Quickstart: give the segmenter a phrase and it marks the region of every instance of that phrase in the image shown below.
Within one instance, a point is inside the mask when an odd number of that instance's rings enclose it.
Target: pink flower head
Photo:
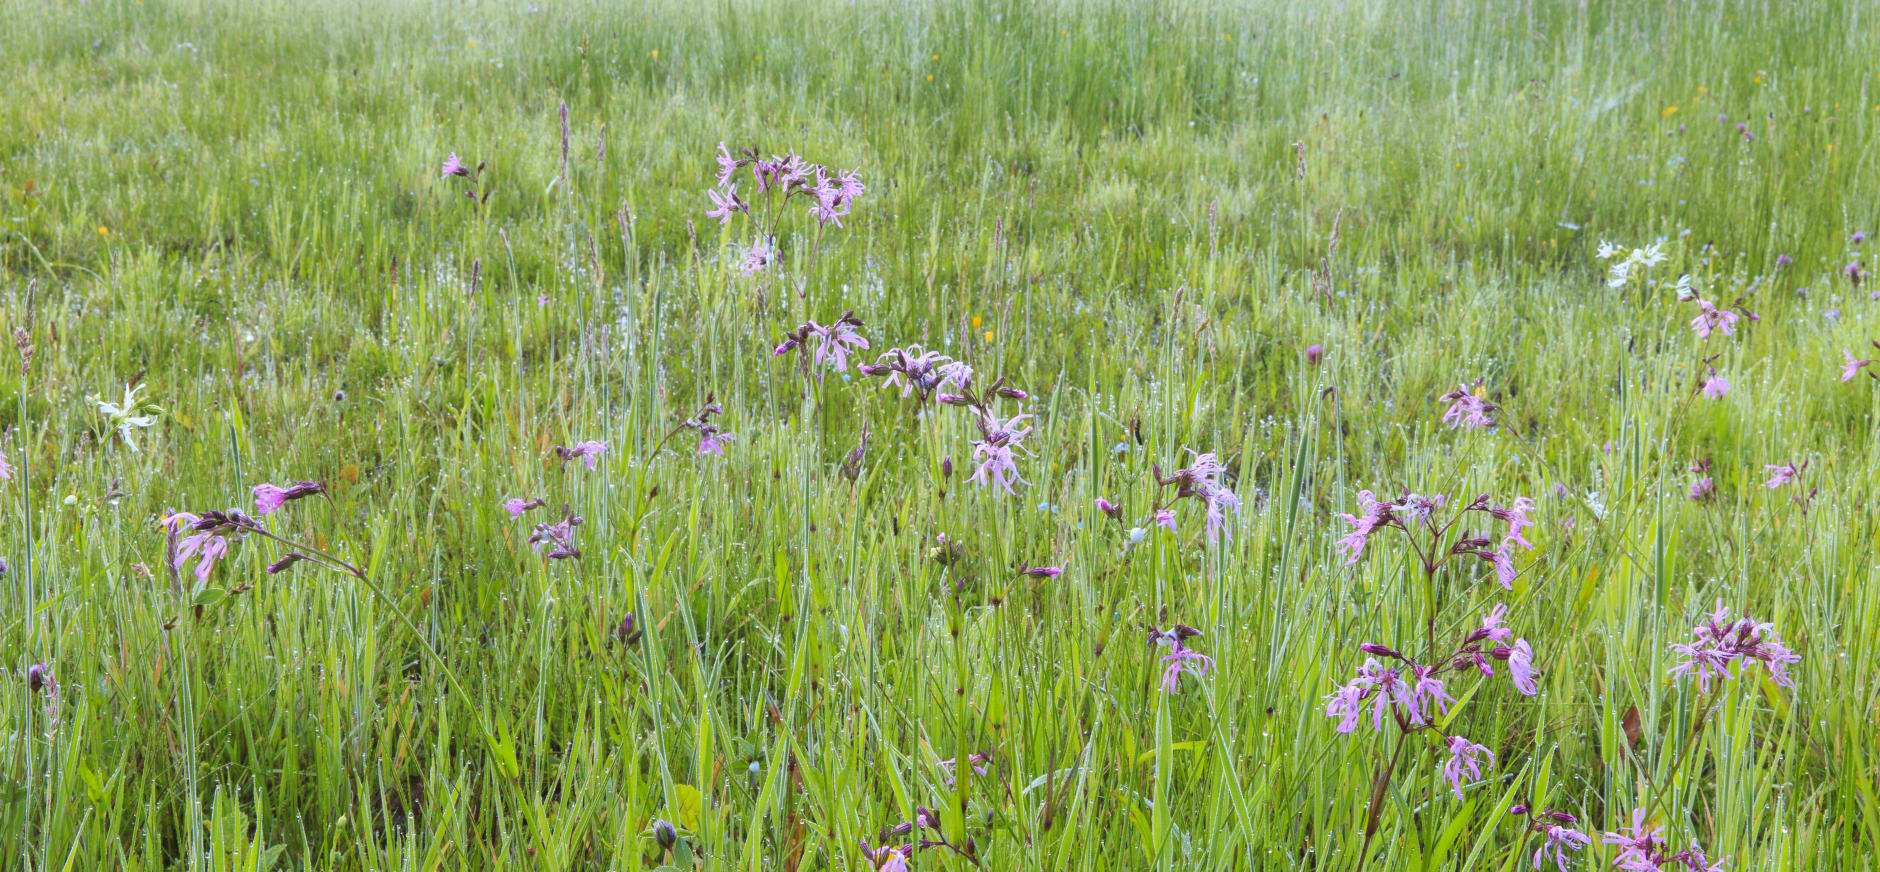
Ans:
[[[1104,498],[1099,497],[1095,499],[1095,506],[1099,511],[1115,520],[1122,521],[1122,508]]]
[[[809,337],[816,340],[813,365],[828,364],[829,368],[838,372],[846,372],[849,355],[855,351],[869,349],[869,342],[856,329],[859,323],[846,316],[827,328],[809,321],[810,330]]]
[[[1772,624],[1758,622],[1748,617],[1731,621],[1728,610],[1719,599],[1716,608],[1703,622],[1693,629],[1693,642],[1672,645],[1672,650],[1683,659],[1670,670],[1671,675],[1692,677],[1697,680],[1700,692],[1708,692],[1710,677],[1733,679],[1728,665],[1733,661],[1761,664],[1776,685],[1793,688],[1793,679],[1786,670],[1789,665],[1800,662],[1801,658],[1784,645]]]
[[[1161,686],[1164,693],[1179,693],[1181,674],[1187,673],[1199,678],[1205,677],[1213,665],[1213,659],[1184,647],[1177,641],[1170,653],[1160,658],[1166,666]]]
[[[718,146],[718,153],[716,157],[719,168],[717,175],[717,182],[721,187],[729,184],[733,175],[738,168],[749,162],[749,159],[736,159],[732,157],[725,143],[721,141]]]
[[[1171,532],[1178,532],[1176,516],[1172,510],[1163,509],[1157,511],[1153,517],[1153,523],[1158,526],[1164,527]]]
[[[1365,710],[1369,709],[1375,730],[1382,731],[1386,714],[1405,723],[1421,725],[1425,721],[1415,685],[1405,681],[1399,670],[1385,667],[1374,658],[1367,658],[1352,681],[1325,697],[1327,716],[1341,718],[1336,730],[1341,733],[1350,733],[1356,729]]]
[[[1457,390],[1444,394],[1439,398],[1450,403],[1442,417],[1442,421],[1454,428],[1478,429],[1492,427],[1496,424],[1490,415],[1497,407],[1476,394],[1469,385],[1461,385]]]
[[[1629,872],[1657,872],[1659,867],[1655,853],[1656,847],[1664,843],[1661,827],[1648,821],[1644,807],[1633,810],[1630,827],[1622,826],[1618,832],[1606,832],[1601,842],[1618,846],[1620,852],[1614,859],[1614,867]]]
[[[1791,463],[1779,466],[1773,465],[1765,465],[1766,470],[1772,473],[1771,477],[1764,483],[1765,488],[1776,489],[1790,483],[1806,465],[1805,461],[1799,468],[1795,463]]]
[[[1157,466],[1157,480],[1160,485],[1175,485],[1177,489],[1175,500],[1186,498],[1197,500],[1207,506],[1204,527],[1209,544],[1217,542],[1226,531],[1229,513],[1238,515],[1242,501],[1225,483],[1226,468],[1214,453],[1197,453],[1189,466],[1164,477]],[[1173,515],[1158,512],[1154,522],[1174,531]]]
[[[1692,483],[1687,497],[1693,501],[1709,501],[1714,495],[1715,487],[1713,479],[1708,476],[1704,476]]]
[[[1779,254],[1775,261],[1775,265],[1777,269],[1785,268],[1793,263],[1793,259],[1787,254]]]
[[[538,553],[545,547],[549,549],[546,555],[548,559],[567,559],[580,557],[580,552],[575,543],[576,528],[585,521],[582,517],[567,512],[561,522],[537,524],[527,541]]]
[[[744,260],[740,270],[741,275],[748,277],[766,270],[775,261],[776,253],[774,241],[768,237],[759,236],[744,251]]]
[[[1038,566],[1040,567],[1028,567],[1020,571],[1020,575],[1035,578],[1055,578],[1061,575],[1064,570],[1060,567]]]
[[[723,191],[713,189],[706,191],[713,204],[714,208],[707,211],[706,217],[718,219],[722,225],[728,223],[731,219],[732,214],[737,212],[748,213],[748,206],[738,196],[734,185]]]
[[[1392,526],[1403,526],[1401,522],[1394,513],[1405,506],[1397,502],[1378,501],[1371,490],[1361,490],[1358,494],[1360,514],[1356,516],[1345,514],[1339,516],[1352,526],[1352,530],[1335,544],[1335,548],[1347,553],[1347,564],[1357,563],[1370,537],[1379,530]]]
[[[1862,270],[1858,261],[1853,261],[1846,265],[1842,271],[1853,287],[1857,289],[1864,276],[1864,271]]]
[[[1864,368],[1873,363],[1873,359],[1857,359],[1848,351],[1844,349],[1844,361],[1841,380],[1844,383],[1851,380]]]
[[[1861,231],[1856,231],[1851,236],[1851,242],[1855,245],[1859,245],[1864,242],[1866,238],[1866,234]]]
[[[723,445],[734,439],[734,434],[713,431],[711,432],[702,432],[697,447],[697,454],[703,455],[724,456]]]
[[[511,514],[512,519],[519,518],[528,511],[545,505],[545,500],[539,498],[532,500],[524,500],[520,498],[512,498],[502,502],[502,507]]]
[[[193,534],[178,541],[171,565],[179,569],[192,559],[198,560],[195,575],[199,581],[206,581],[216,562],[227,554],[230,540],[239,538],[245,534],[249,521],[238,513],[206,512],[201,515],[178,512],[164,519],[164,525],[176,531],[188,531]]]
[[[1309,364],[1314,366],[1318,365],[1324,356],[1325,350],[1323,346],[1318,344],[1309,345],[1305,350],[1305,356]]]
[[[1502,646],[1492,650],[1494,658],[1504,660],[1508,663],[1511,677],[1518,691],[1524,695],[1533,696],[1538,692],[1535,680],[1540,671],[1534,668],[1531,648],[1525,639],[1517,639],[1512,647]]]
[[[324,486],[317,482],[301,481],[284,488],[267,483],[256,485],[252,490],[258,515],[265,516],[279,509],[287,502],[324,493]]]
[[[1737,313],[1728,309],[1719,309],[1709,301],[1700,298],[1695,301],[1700,309],[1700,313],[1690,323],[1691,328],[1702,338],[1706,338],[1714,331],[1727,336],[1733,334],[1735,322],[1739,319]]]
[[[1556,824],[1545,827],[1545,842],[1537,849],[1532,858],[1532,864],[1535,869],[1543,869],[1543,861],[1550,853],[1560,872],[1566,872],[1568,851],[1578,851],[1591,841],[1590,836],[1561,825]]]
[[[1473,780],[1481,780],[1483,767],[1493,768],[1495,758],[1493,753],[1483,745],[1474,744],[1460,736],[1450,736],[1446,743],[1451,756],[1443,763],[1443,774],[1451,785],[1457,800],[1462,799],[1462,779],[1465,773]]]
[[[969,480],[1002,488],[1008,493],[1015,493],[1013,484],[1031,484],[1018,474],[1014,450],[1031,431],[1030,427],[1019,428],[1020,422],[1031,417],[1027,414],[1019,414],[1002,423],[988,415],[976,420],[983,438],[974,442],[974,455],[979,465]]]
[[[442,163],[440,178],[447,178],[453,176],[470,176],[470,170],[464,166],[456,154],[452,151]]]
[[[1719,399],[1725,396],[1731,388],[1730,382],[1713,372],[1702,384],[1702,395],[1710,399]]]
[[[593,441],[583,441],[570,448],[566,448],[556,445],[555,450],[565,464],[569,460],[577,458],[582,459],[587,469],[591,470],[595,469],[599,457],[605,453],[608,447],[605,442]]]

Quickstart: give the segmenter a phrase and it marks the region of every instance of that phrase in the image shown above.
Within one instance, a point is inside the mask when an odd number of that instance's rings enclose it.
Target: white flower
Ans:
[[[163,410],[159,407],[147,403],[140,397],[147,386],[140,384],[126,389],[122,403],[115,403],[101,400],[96,394],[88,396],[87,400],[96,406],[108,429],[115,430],[126,445],[134,452],[139,450],[133,437],[136,430],[148,428],[154,424],[155,415]]]
[[[1598,247],[1596,256],[1603,261],[1612,258],[1618,251],[1618,247],[1609,241],[1602,239]]]
[[[1662,251],[1662,244],[1655,242],[1643,249],[1635,249],[1632,255],[1633,259],[1646,266],[1651,266],[1662,262],[1668,258]]]
[[[1612,264],[1607,285],[1613,288],[1623,287],[1628,282],[1631,260],[1623,260]]]
[[[1687,302],[1694,299],[1697,295],[1692,286],[1690,275],[1684,274],[1679,277],[1674,287],[1679,302]]]

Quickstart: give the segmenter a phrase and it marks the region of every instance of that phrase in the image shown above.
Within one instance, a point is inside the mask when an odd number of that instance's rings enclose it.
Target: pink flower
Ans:
[[[1739,319],[1736,313],[1727,309],[1719,309],[1709,301],[1699,298],[1696,302],[1701,311],[1690,323],[1691,328],[1701,337],[1706,338],[1714,331],[1721,332],[1725,337],[1734,333],[1734,324]]]
[[[809,322],[811,329],[809,336],[818,342],[814,353],[814,365],[820,365],[826,362],[833,371],[846,372],[848,356],[855,351],[869,348],[868,340],[857,331],[855,324],[845,318],[828,327]]]
[[[1725,396],[1731,388],[1731,384],[1724,378],[1713,373],[1702,385],[1702,394],[1708,399],[1719,399]]]
[[[519,498],[511,498],[501,504],[511,514],[512,519],[519,518],[528,511],[545,505],[545,499],[524,500]]]
[[[1486,768],[1493,768],[1495,755],[1484,746],[1472,743],[1462,736],[1450,736],[1446,743],[1451,755],[1443,766],[1444,777],[1450,782],[1456,798],[1462,799],[1462,776],[1466,773],[1473,781],[1481,778],[1484,765],[1482,758],[1486,758]]]
[[[13,477],[13,468],[5,455],[4,451],[0,451],[0,481],[11,481]]]
[[[1864,368],[1874,362],[1870,359],[1857,359],[1848,351],[1844,349],[1844,361],[1841,380],[1844,383],[1851,380]]]
[[[1397,504],[1377,501],[1371,490],[1361,490],[1358,495],[1360,514],[1356,516],[1345,514],[1339,515],[1354,528],[1336,543],[1336,548],[1347,553],[1347,564],[1357,563],[1370,537],[1380,529],[1393,523],[1392,511]]]
[[[1785,687],[1794,687],[1793,679],[1786,670],[1789,665],[1800,662],[1801,658],[1783,644],[1773,624],[1758,622],[1748,617],[1731,621],[1728,610],[1719,599],[1716,608],[1703,622],[1693,629],[1693,642],[1674,644],[1671,649],[1683,659],[1669,671],[1673,676],[1688,675],[1697,679],[1700,693],[1708,691],[1710,677],[1732,679],[1728,665],[1733,661],[1762,664],[1775,684]]]
[[[457,155],[452,151],[443,162],[441,167],[442,173],[440,178],[447,178],[451,176],[467,176],[471,173],[461,162]]]
[[[324,489],[320,483],[308,481],[300,481],[285,489],[268,483],[257,484],[252,490],[258,515],[265,516],[279,509],[287,502],[323,493]]]
[[[974,455],[980,465],[968,480],[1003,488],[1008,493],[1015,493],[1013,484],[1031,484],[1018,474],[1014,450],[1033,428],[1018,428],[1020,422],[1031,417],[1027,414],[1019,414],[1002,423],[988,415],[976,420],[983,438],[974,442]]]
[[[735,438],[733,434],[713,432],[702,432],[700,440],[697,446],[697,454],[702,455],[724,456],[723,444]]]
[[[1773,465],[1765,465],[1766,470],[1774,474],[1763,484],[1766,488],[1777,489],[1791,482],[1806,465],[1805,461],[1800,468],[1794,463],[1779,466]]]
[[[774,261],[776,252],[773,241],[767,237],[758,237],[744,252],[744,261],[740,269],[741,274],[747,277],[766,270]]]
[[[599,457],[605,453],[608,447],[605,442],[593,441],[583,441],[570,448],[566,448],[556,445],[555,450],[564,463],[569,460],[581,457],[587,469],[591,470],[595,469]]]
[[[1319,364],[1324,355],[1325,351],[1322,345],[1316,344],[1308,346],[1305,350],[1305,356],[1309,364],[1315,366]]]
[[[1714,496],[1715,487],[1713,479],[1706,475],[1692,483],[1688,496],[1689,499],[1695,501],[1707,501]]]
[[[717,175],[717,183],[722,186],[728,184],[732,176],[738,168],[748,162],[748,159],[734,159],[729,152],[725,143],[721,141],[718,147],[718,154],[716,158],[719,168]]]
[[[1156,511],[1153,517],[1153,523],[1157,525],[1165,528],[1171,532],[1178,532],[1177,527],[1177,521],[1174,512],[1166,509]]]
[[[194,533],[178,541],[172,567],[181,568],[192,559],[198,560],[195,574],[199,581],[206,581],[216,562],[227,554],[229,539],[241,537],[245,531],[243,525],[245,519],[237,513],[207,512],[199,516],[191,513],[179,512],[165,519],[164,524],[178,531],[187,530]]]
[[[1517,690],[1524,695],[1533,696],[1538,693],[1535,678],[1540,672],[1533,667],[1531,649],[1526,639],[1517,639],[1512,647],[1498,647],[1493,650],[1493,656],[1508,662],[1511,676]]]
[[[721,226],[730,221],[733,212],[748,212],[748,206],[736,194],[735,185],[722,192],[715,189],[708,190],[708,195],[714,205],[713,209],[707,211],[706,217],[719,219]]]
[[[1451,402],[1441,419],[1453,428],[1464,428],[1477,429],[1491,427],[1495,424],[1490,415],[1497,407],[1476,395],[1468,385],[1461,385],[1459,389],[1442,395],[1439,399]]]
[[[1336,731],[1348,734],[1356,729],[1368,704],[1375,730],[1382,731],[1386,713],[1412,724],[1423,724],[1424,719],[1415,686],[1405,682],[1398,670],[1385,667],[1374,658],[1367,658],[1352,681],[1325,697],[1327,716],[1341,718]]]
[[[1199,678],[1204,677],[1213,666],[1213,659],[1186,648],[1178,642],[1173,647],[1172,652],[1160,659],[1166,666],[1161,686],[1164,693],[1179,693],[1181,675],[1186,672]]]
[[[1551,852],[1560,872],[1567,872],[1567,852],[1580,850],[1583,846],[1591,842],[1591,838],[1584,833],[1559,825],[1552,825],[1545,828],[1546,840],[1533,856],[1532,861],[1534,869],[1541,869],[1543,859]]]
[[[1659,866],[1654,855],[1656,846],[1662,844],[1661,828],[1647,820],[1645,808],[1634,809],[1629,827],[1621,827],[1618,832],[1607,832],[1602,839],[1603,843],[1619,846],[1619,853],[1614,859],[1615,868],[1632,872],[1657,872]]]

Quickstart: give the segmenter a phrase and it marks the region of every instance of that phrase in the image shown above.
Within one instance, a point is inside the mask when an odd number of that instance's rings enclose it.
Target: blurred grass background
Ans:
[[[1515,798],[1573,811],[1596,834],[1652,803],[1678,845],[1694,837],[1738,868],[1873,868],[1876,781],[1875,385],[1838,381],[1841,354],[1880,336],[1873,302],[1841,274],[1876,224],[1877,8],[1865,2],[675,3],[6,2],[0,4],[0,305],[35,345],[30,373],[0,366],[0,417],[16,472],[4,502],[8,597],[0,637],[11,670],[46,662],[63,686],[56,727],[23,679],[5,691],[0,869],[867,868],[856,842],[933,806],[991,869],[1355,869],[1384,738],[1334,733],[1319,700],[1362,662],[1357,643],[1415,640],[1423,612],[1416,572],[1393,542],[1351,568],[1330,548],[1360,488],[1539,499],[1537,548],[1511,594],[1474,571],[1447,579],[1443,616],[1454,627],[1504,600],[1547,674],[1537,701],[1486,682],[1453,725],[1498,754],[1491,780],[1455,802],[1431,765],[1419,765],[1383,796],[1369,869],[1527,868],[1536,839],[1502,814]],[[1028,389],[1037,426],[1016,499],[965,486],[972,427],[839,375],[812,386],[769,348],[798,323],[850,309],[874,344],[935,347]],[[370,566],[391,602],[336,574],[264,575],[271,546],[251,538],[211,581],[249,589],[198,616],[167,584],[157,517],[245,504],[253,483],[327,479],[331,503],[295,503],[277,524]],[[791,219],[771,275],[737,275],[737,233],[703,217],[720,140],[859,170],[870,188],[840,230]],[[1667,679],[1668,649],[1718,597],[1776,623],[1803,657],[1794,693],[1749,682],[1699,731],[1696,693]],[[1220,453],[1247,505],[1227,546],[1165,536],[1125,558],[1094,496],[1147,506],[1150,465],[1181,466],[1188,450]],[[1742,295],[1762,320],[1702,342],[1664,287],[1606,288],[1594,246],[1665,241],[1655,281],[1690,272],[1719,304]],[[542,495],[584,514],[581,560],[543,565],[498,502]],[[1197,626],[1219,672],[1165,697],[1143,625]],[[653,448],[711,393],[737,437],[723,460]],[[86,400],[136,382],[165,410],[131,451]],[[1480,378],[1503,410],[1495,433],[1443,431],[1436,395]],[[1763,465],[1806,460],[1810,507],[1760,487]],[[447,151],[487,165],[482,209],[436,169]],[[455,695],[394,610],[412,619],[478,698]],[[608,440],[599,470],[561,469],[553,444]],[[990,750],[988,774],[947,785],[937,761]],[[1689,399],[1703,356],[1735,386],[1721,401]],[[1689,502],[1687,463],[1709,457],[1720,499]],[[942,531],[966,549],[950,568],[927,558]],[[839,474],[865,426],[871,435],[862,475]],[[1064,565],[1052,582],[1014,577],[1021,565]],[[612,638],[628,611],[646,634],[632,646]],[[677,823],[680,849],[662,851],[653,820]],[[971,865],[931,849],[916,870]]]

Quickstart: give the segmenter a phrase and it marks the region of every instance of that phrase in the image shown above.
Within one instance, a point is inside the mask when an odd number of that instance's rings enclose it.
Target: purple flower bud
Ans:
[[[1018,400],[1023,400],[1029,398],[1029,394],[1023,390],[1007,387],[1002,387],[996,392],[1000,395],[1007,398]]]
[[[1516,804],[1508,810],[1508,814],[1524,814],[1529,811],[1529,807],[1524,804]]]
[[[1096,498],[1095,505],[1098,510],[1116,520],[1121,520],[1122,511],[1120,507],[1103,498]]]
[[[953,471],[953,463],[949,455],[943,458],[941,465],[941,470],[943,479],[950,477]]]
[[[1737,132],[1742,133],[1747,131],[1747,124],[1743,122],[1739,122],[1736,126]]]
[[[26,675],[30,692],[39,692],[49,687],[56,689],[57,683],[53,678],[49,667],[45,664],[35,664],[27,668]]]
[[[1030,567],[1021,571],[1021,574],[1027,576],[1035,578],[1054,578],[1060,575],[1063,571],[1061,567]]]
[[[1792,264],[1793,260],[1787,253],[1778,255],[1775,261],[1775,266],[1779,269],[1784,268]]]
[[[971,405],[971,400],[965,396],[954,394],[939,394],[936,398],[938,402],[945,404],[960,406],[966,406]]]
[[[1577,817],[1562,811],[1549,809],[1546,813],[1546,816],[1558,822],[1568,824],[1577,823]]]
[[[1305,356],[1308,364],[1317,366],[1324,356],[1325,350],[1323,346],[1318,344],[1309,345],[1305,350]]]
[[[1851,239],[1853,244],[1858,245],[1864,242],[1866,238],[1866,234],[1861,231],[1857,231],[1852,234]]]
[[[288,552],[278,560],[266,567],[266,572],[271,575],[278,574],[288,570],[297,562],[308,559],[305,555],[299,552]]]
[[[1371,643],[1364,643],[1359,646],[1360,650],[1366,653],[1375,655],[1388,657],[1401,660],[1404,659],[1402,654],[1384,645]]]

